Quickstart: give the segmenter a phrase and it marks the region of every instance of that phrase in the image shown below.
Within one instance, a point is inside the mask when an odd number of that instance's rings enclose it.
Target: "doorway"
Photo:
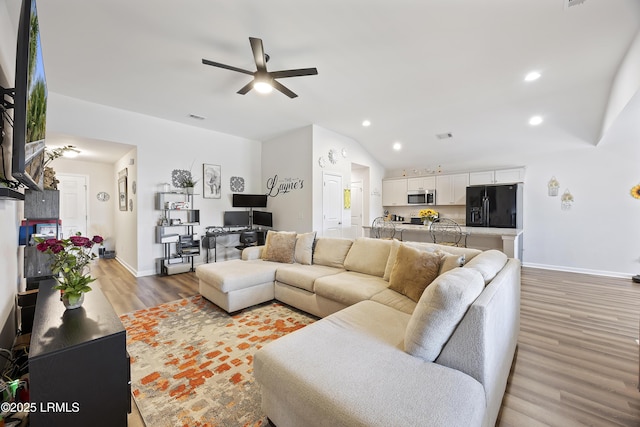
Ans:
[[[59,181],[58,188],[60,192],[60,218],[62,222],[62,237],[67,238],[78,233],[78,232],[87,237],[88,212],[87,205],[87,198],[88,176],[84,175],[74,175],[56,174]]]
[[[343,204],[342,175],[328,172],[323,172],[323,236],[328,237],[342,237],[342,220]]]
[[[351,182],[351,234],[353,238],[362,237],[363,233],[362,231],[363,219],[363,182],[360,180]]]

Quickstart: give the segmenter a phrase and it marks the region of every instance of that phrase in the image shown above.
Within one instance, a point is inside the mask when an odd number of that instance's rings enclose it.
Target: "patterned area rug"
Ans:
[[[315,317],[278,303],[268,303],[247,309],[232,317],[200,295],[123,315],[121,319],[127,331],[127,348],[132,360],[131,367],[132,392],[147,427],[203,426],[210,427],[267,426],[267,421],[261,410],[259,385],[255,383],[252,373],[253,353],[265,344],[315,321]]]

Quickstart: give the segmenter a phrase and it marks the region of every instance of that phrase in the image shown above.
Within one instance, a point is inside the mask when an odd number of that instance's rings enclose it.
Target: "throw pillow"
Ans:
[[[457,268],[440,276],[427,288],[418,302],[406,328],[404,346],[406,352],[429,362],[434,362],[473,302],[480,294],[484,288],[484,281],[479,272],[465,268]]]
[[[294,258],[296,263],[307,265],[311,265],[312,263],[313,245],[315,240],[316,232],[308,232],[310,233],[297,234],[294,253]]]
[[[294,232],[275,232],[269,231],[267,236],[270,240],[263,251],[264,255],[263,260],[285,263],[294,263],[294,254],[297,234]]]
[[[438,276],[441,260],[441,256],[435,253],[423,251],[401,244],[398,250],[395,263],[390,276],[389,288],[406,296],[417,303],[425,289]]]

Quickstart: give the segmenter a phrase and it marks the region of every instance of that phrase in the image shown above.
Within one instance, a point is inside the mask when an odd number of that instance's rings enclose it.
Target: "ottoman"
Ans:
[[[238,259],[223,262],[199,265],[196,269],[196,276],[199,280],[199,291],[203,296],[229,313],[236,312],[250,306],[273,300],[275,295],[274,290],[275,275],[279,264],[274,262],[259,260],[246,261]]]

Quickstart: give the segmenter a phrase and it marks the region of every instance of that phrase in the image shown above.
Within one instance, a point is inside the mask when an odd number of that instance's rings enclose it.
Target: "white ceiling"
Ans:
[[[530,154],[597,144],[613,78],[640,25],[640,0],[590,0],[565,10],[564,0],[396,0],[251,1],[245,0],[58,0],[38,2],[48,87],[51,92],[256,140],[265,140],[292,129],[315,124],[358,140],[386,169],[433,168],[440,164],[445,170],[523,164]],[[268,70],[317,67],[319,75],[284,79],[280,81],[300,96],[292,100],[278,92],[265,96],[252,91],[244,96],[235,93],[250,80],[250,76],[201,64],[203,58],[254,71],[248,36],[262,38],[269,57]],[[537,82],[525,83],[522,78],[529,70],[539,70],[543,75]],[[543,115],[544,123],[536,128],[527,124],[530,115]],[[452,139],[438,140],[435,134],[452,132]],[[395,140],[404,145],[398,153],[391,148]],[[191,113],[207,118],[200,122],[188,117]],[[65,135],[48,135],[51,144]],[[362,127],[363,118],[371,120],[371,127]],[[97,141],[83,141],[96,148]]]

